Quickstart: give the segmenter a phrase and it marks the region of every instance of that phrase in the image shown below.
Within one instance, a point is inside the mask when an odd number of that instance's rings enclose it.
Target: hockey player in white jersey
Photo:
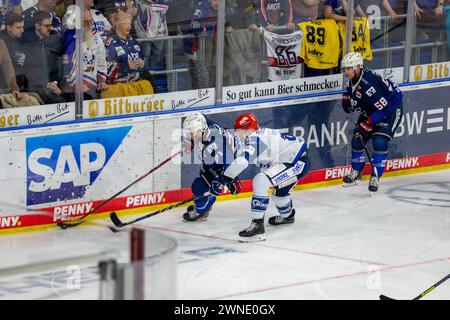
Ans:
[[[273,187],[272,197],[279,214],[268,219],[269,224],[276,225],[289,224],[295,222],[295,211],[290,195],[292,190],[299,180],[306,175],[310,167],[310,162],[307,155],[307,145],[302,139],[268,128],[259,128],[257,117],[250,113],[239,116],[234,123],[235,135],[244,143],[238,151],[236,159],[228,166],[224,173],[225,180],[234,179],[252,163],[260,167],[260,171],[253,179],[253,195],[251,203],[251,211],[252,221],[249,227],[238,234],[243,242],[265,240],[264,216],[269,203],[268,190]]]

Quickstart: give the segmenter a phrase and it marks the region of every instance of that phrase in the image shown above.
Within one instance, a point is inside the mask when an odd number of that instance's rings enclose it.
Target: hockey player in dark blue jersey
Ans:
[[[342,105],[345,112],[350,113],[355,111],[360,113],[352,140],[352,171],[349,175],[344,177],[344,186],[350,186],[358,184],[365,164],[365,152],[364,147],[370,139],[372,140],[373,152],[372,162],[374,166],[369,183],[369,191],[374,192],[378,191],[379,187],[379,180],[383,173],[388,151],[388,143],[393,137],[401,121],[403,115],[402,94],[398,87],[390,79],[385,79],[370,69],[363,67],[363,59],[361,55],[355,51],[346,55],[342,61],[341,67],[349,83],[347,91],[343,96],[343,100]]]
[[[199,176],[192,183],[191,189],[195,198],[194,205],[188,207],[187,211],[183,216],[184,221],[197,221],[206,220],[216,200],[216,197],[221,194],[225,185],[233,196],[241,191],[241,182],[237,179],[228,179],[224,178],[223,174],[227,167],[233,160],[238,146],[238,142],[232,130],[226,130],[216,123],[199,113],[193,113],[186,118],[183,124],[183,148],[185,152],[193,155],[194,163],[203,164]]]

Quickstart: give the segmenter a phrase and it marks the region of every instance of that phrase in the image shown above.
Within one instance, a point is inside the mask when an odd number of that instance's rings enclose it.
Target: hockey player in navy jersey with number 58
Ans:
[[[398,87],[390,79],[385,79],[370,69],[363,67],[363,58],[359,53],[353,52],[346,55],[342,61],[341,67],[349,83],[347,91],[343,96],[342,106],[345,112],[350,113],[355,111],[360,113],[354,133],[352,141],[352,173],[344,178],[344,186],[350,186],[358,184],[365,162],[365,152],[364,147],[370,139],[372,140],[373,150],[372,162],[374,166],[369,183],[369,191],[376,192],[379,188],[379,179],[383,173],[388,151],[388,145],[400,123],[403,115],[402,94]]]

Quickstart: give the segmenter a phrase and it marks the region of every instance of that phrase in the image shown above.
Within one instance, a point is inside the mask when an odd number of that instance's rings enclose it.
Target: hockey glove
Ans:
[[[353,112],[353,108],[352,110],[350,95],[348,93],[344,93],[342,96],[342,104],[343,110],[347,113],[349,113]]]
[[[219,180],[213,180],[211,183],[210,190],[211,194],[215,195],[216,196],[220,195],[223,192],[224,186],[223,182]]]
[[[232,195],[236,195],[240,193],[242,188],[242,185],[240,181],[241,180],[235,179],[232,180],[226,183],[226,185]]]
[[[371,118],[370,117],[366,119],[363,119],[359,124],[359,125],[364,131],[368,133],[372,132],[373,128],[373,126]]]

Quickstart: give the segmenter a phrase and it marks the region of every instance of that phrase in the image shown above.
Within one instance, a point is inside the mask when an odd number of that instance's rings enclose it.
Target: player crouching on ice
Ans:
[[[370,69],[363,67],[363,59],[361,55],[356,52],[346,54],[342,61],[341,67],[349,83],[347,91],[343,96],[342,107],[347,114],[356,111],[360,113],[351,143],[352,145],[352,172],[343,178],[344,186],[352,186],[359,183],[365,163],[365,146],[369,140],[372,140],[373,152],[372,162],[374,166],[369,183],[369,191],[374,192],[378,191],[379,187],[379,180],[383,173],[388,151],[388,145],[399,125],[403,116],[402,93],[394,83],[389,79],[385,79]]]
[[[273,187],[272,198],[280,215],[269,218],[269,224],[274,225],[288,224],[295,222],[295,211],[290,194],[299,179],[306,175],[309,170],[310,164],[307,154],[307,145],[303,140],[287,134],[281,133],[277,130],[259,127],[257,118],[252,114],[245,114],[238,117],[234,122],[235,134],[243,144],[237,152],[237,157],[226,169],[224,175],[226,179],[234,179],[251,164],[255,164],[262,169],[253,179],[253,194],[251,205],[252,224],[238,234],[243,242],[265,240],[264,218],[269,202],[268,190]]]
[[[199,177],[194,180],[192,184],[191,189],[195,198],[194,205],[188,207],[186,212],[183,216],[184,221],[202,221],[207,219],[217,196],[221,194],[225,185],[233,196],[241,191],[241,183],[237,178],[229,179],[223,177],[223,173],[228,165],[233,161],[238,146],[238,142],[232,130],[227,130],[223,128],[218,124],[207,118],[200,113],[193,113],[186,118],[183,124],[183,149],[185,153],[193,153],[194,161],[199,161],[202,165]]]

